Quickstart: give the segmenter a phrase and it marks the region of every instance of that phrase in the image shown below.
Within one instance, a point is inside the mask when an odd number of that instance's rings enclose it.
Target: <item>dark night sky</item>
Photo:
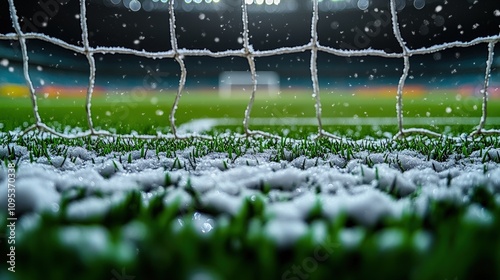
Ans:
[[[413,0],[408,0],[399,17],[404,37],[411,47],[416,47],[457,40],[469,40],[480,36],[500,34],[500,16],[495,16],[495,10],[500,11],[500,1],[480,0],[427,1],[423,9],[417,10],[413,5]],[[169,49],[168,13],[164,10],[148,12],[144,11],[133,12],[120,5],[113,7],[103,4],[103,0],[95,0],[88,3],[88,23],[93,45],[117,45],[154,51]],[[372,0],[368,9],[364,11],[354,8],[338,11],[320,12],[319,37],[322,44],[343,48],[353,46],[360,31],[368,35],[369,43],[373,48],[399,51],[393,35],[388,14],[388,0]],[[240,0],[223,0],[229,8],[225,11],[198,11],[184,12],[181,8],[177,9],[177,26],[180,46],[188,48],[201,48],[206,47],[214,50],[240,47],[237,40],[242,30]],[[249,18],[253,45],[259,49],[270,49],[282,46],[291,46],[306,43],[310,40],[311,1],[299,0],[299,7],[295,12],[281,13],[251,12]],[[81,32],[78,19],[74,16],[79,12],[79,0],[45,0],[44,2],[67,2],[46,18],[40,17],[43,6],[38,1],[15,0],[19,16],[27,21],[21,24],[28,30],[33,29],[72,43],[79,43]],[[8,14],[7,0],[1,0],[0,5],[0,33],[13,32]],[[371,27],[376,32],[371,23],[379,19],[382,25],[380,34],[365,32],[365,27]],[[36,24],[43,21],[48,22],[46,27]],[[133,44],[136,39],[140,39],[140,44]],[[214,42],[216,37],[220,39],[219,43]],[[438,5],[443,8],[437,12]]]
[[[500,0],[467,0],[427,1],[423,9],[415,9],[413,0],[407,0],[404,7],[399,13],[399,20],[404,38],[410,48],[415,48],[459,40],[468,41],[481,36],[496,35],[500,33]],[[89,1],[87,8],[91,46],[122,46],[141,50],[162,51],[171,49],[167,10],[133,12],[120,5],[104,5],[102,0]],[[321,11],[318,32],[320,43],[327,46],[344,49],[363,49],[368,47],[394,52],[401,52],[393,33],[389,15],[388,0],[371,0],[368,9],[362,11],[356,7],[339,11]],[[207,48],[215,51],[241,48],[241,9],[239,0],[221,0],[221,4],[230,7],[224,11],[183,11],[180,7],[176,10],[178,40],[180,48]],[[249,12],[251,43],[258,50],[306,44],[310,41],[311,1],[299,0],[297,11],[284,13]],[[79,0],[51,0],[68,3],[59,6],[48,18],[40,17],[43,6],[38,1],[16,0],[18,14],[23,20],[21,24],[28,31],[41,32],[74,44],[81,44],[81,31],[77,15],[79,11]],[[437,57],[430,55],[413,59],[415,68],[411,71],[447,73],[450,64],[463,73],[475,71],[486,58],[486,45],[442,52],[439,58],[445,60],[441,67],[432,67]],[[387,69],[386,76],[399,75],[401,61],[392,59],[359,58],[347,59],[321,54],[319,64],[320,72],[346,76],[360,68],[372,69],[379,68],[377,72],[361,71],[360,75],[381,75]],[[293,55],[279,56],[266,59],[257,59],[257,66],[261,69],[279,71],[283,75],[308,77],[308,53]],[[247,70],[246,60],[238,58],[230,59],[186,58],[191,74],[198,77],[214,75],[223,70]],[[157,68],[159,62],[120,56],[107,56],[101,58],[102,64],[98,66],[101,72],[117,68],[127,71],[134,72],[138,65],[148,64]],[[14,32],[9,18],[7,0],[0,0],[0,33]],[[28,45],[41,47],[66,61],[72,60],[72,54],[45,43],[30,41]],[[178,72],[178,65],[173,62],[162,62],[161,71]],[[1,42],[0,58],[12,56],[6,51],[7,42]],[[81,71],[88,68],[83,59]],[[72,69],[78,68],[77,63],[73,63]],[[47,22],[46,27],[36,23]],[[357,0],[352,0],[352,5],[356,6]],[[35,52],[33,60],[37,57]]]

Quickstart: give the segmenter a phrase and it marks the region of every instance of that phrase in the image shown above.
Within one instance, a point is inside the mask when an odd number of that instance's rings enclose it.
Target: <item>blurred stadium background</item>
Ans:
[[[500,2],[463,0],[452,1],[422,0],[400,0],[398,6],[403,35],[410,49],[460,40],[469,41],[478,37],[498,34],[500,29]],[[89,0],[87,12],[91,46],[118,46],[147,51],[164,51],[170,49],[169,23],[167,13],[168,1],[106,0]],[[394,37],[386,0],[324,0],[320,2],[319,40],[322,45],[343,49],[380,49],[390,52],[399,52],[400,48]],[[178,40],[180,48],[213,50],[242,49],[241,0],[184,0],[176,2]],[[450,88],[459,89],[462,94],[478,94],[483,80],[487,46],[482,44],[469,48],[453,49],[437,53],[411,58],[412,69],[407,84],[423,91]],[[260,50],[307,44],[310,40],[311,1],[293,0],[248,0],[251,42],[255,50]],[[152,90],[175,89],[178,85],[179,66],[172,60],[155,60],[123,55],[96,55],[97,67],[96,93],[112,90],[139,87]],[[396,85],[402,69],[402,60],[370,57],[344,58],[320,53],[318,64],[321,89],[326,90],[333,88],[360,89],[367,90]],[[31,74],[39,93],[63,92],[67,94],[84,93],[88,80],[88,63],[84,57],[38,40],[28,40]],[[24,32],[39,32],[81,46],[81,29],[79,23],[79,0],[46,0],[42,1],[15,1]],[[282,91],[291,88],[295,89],[310,88],[309,53],[302,53],[256,59],[257,71],[273,71],[278,74]],[[226,58],[188,57],[186,61],[188,72],[187,88],[217,89],[220,74],[225,71],[245,71],[249,68],[244,58]],[[3,95],[26,94],[22,72],[19,46],[16,41],[0,41],[0,84]],[[1,1],[0,6],[0,33],[13,32],[7,1]],[[500,73],[493,70],[491,95],[499,95],[498,84]],[[500,57],[495,57],[494,68],[500,64]]]

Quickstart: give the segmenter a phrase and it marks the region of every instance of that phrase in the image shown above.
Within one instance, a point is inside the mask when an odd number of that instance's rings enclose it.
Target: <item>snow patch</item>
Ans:
[[[266,224],[264,230],[271,240],[273,240],[278,247],[287,247],[295,243],[298,239],[306,234],[308,230],[308,225],[304,221],[300,220],[291,220],[277,219],[273,219]]]
[[[53,181],[40,180],[39,178],[21,178],[16,179],[15,186],[16,203],[15,208],[17,215],[22,215],[26,213],[48,211],[57,212],[59,209],[60,194],[56,191],[55,184]],[[5,210],[7,209],[7,188],[2,188],[1,195],[4,199],[0,199],[0,209]],[[2,180],[1,185],[3,186],[7,186],[7,182]]]

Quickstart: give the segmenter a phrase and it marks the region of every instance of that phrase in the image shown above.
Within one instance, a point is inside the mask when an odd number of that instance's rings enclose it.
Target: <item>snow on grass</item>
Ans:
[[[474,204],[469,207],[468,208],[465,216],[464,219],[470,223],[489,225],[493,224],[494,220],[492,213],[482,207],[479,206],[475,204]]]
[[[82,222],[87,221],[94,219],[98,219],[103,216],[108,212],[112,205],[112,199],[108,198],[88,197],[87,198],[71,203],[68,207],[66,214],[66,218],[72,221],[78,222]]]
[[[227,213],[232,215],[236,215],[240,209],[242,205],[243,200],[238,196],[232,196],[224,192],[217,190],[211,190],[205,194],[202,199],[202,203],[204,206],[213,208],[223,213]]]
[[[267,215],[270,217],[289,220],[304,220],[311,209],[315,206],[316,201],[316,197],[312,192],[308,192],[290,201],[277,202],[270,204],[267,209]]]
[[[16,189],[16,211],[20,213],[41,212],[46,210],[51,211],[57,211],[59,207],[60,193],[57,192],[55,185],[55,181],[49,177],[21,177],[17,179],[15,183]],[[7,209],[7,188],[2,188],[1,192],[1,196],[5,198],[5,199],[0,200],[0,205],[1,209]],[[3,181],[1,186],[7,186],[7,182]]]
[[[293,220],[275,219],[268,222],[265,228],[265,233],[280,247],[286,247],[291,245],[295,243],[298,239],[306,234],[308,229],[307,225],[304,221],[300,220]]]
[[[371,226],[383,218],[392,217],[401,213],[396,213],[397,207],[393,200],[389,196],[374,189],[366,189],[366,190],[357,195],[342,195],[332,196],[332,195],[323,197],[323,213],[332,220],[341,214],[345,213],[361,224]]]
[[[349,157],[332,154],[319,158],[285,155],[284,159],[277,161],[270,160],[277,152],[271,149],[259,151],[251,149],[237,156],[222,152],[210,152],[195,158],[193,148],[182,150],[169,157],[164,152],[144,151],[133,151],[120,154],[113,151],[103,156],[82,147],[68,147],[66,151],[70,159],[58,154],[30,159],[27,148],[13,143],[7,147],[0,147],[0,153],[7,156],[13,148],[18,159],[16,179],[16,192],[17,210],[22,214],[59,211],[61,197],[81,192],[82,197],[70,202],[66,207],[66,216],[69,220],[78,221],[100,219],[116,205],[124,202],[126,192],[140,191],[143,202],[147,204],[154,195],[160,194],[164,195],[161,201],[166,205],[178,203],[180,212],[185,213],[195,205],[210,211],[194,218],[199,232],[208,232],[218,224],[209,215],[237,215],[247,199],[262,198],[265,204],[264,213],[268,220],[265,226],[266,233],[281,246],[295,241],[304,234],[308,219],[317,214],[331,220],[345,216],[364,226],[373,226],[385,219],[402,217],[406,213],[413,211],[423,216],[431,201],[449,201],[463,205],[469,205],[472,191],[478,187],[483,187],[496,195],[496,203],[500,203],[500,172],[497,161],[498,149],[486,149],[472,152],[469,156],[452,155],[443,161],[436,161],[414,151],[404,150],[397,152],[371,152],[367,150],[354,152]],[[479,206],[475,205],[467,211],[467,219],[488,223],[492,217]],[[0,184],[6,185],[7,175],[6,168],[3,164],[0,168]],[[389,232],[380,237],[384,246],[393,246],[383,242],[396,233]],[[355,237],[346,237],[345,243],[355,244]],[[6,208],[6,198],[0,201],[2,209]],[[7,196],[4,188],[1,196]]]
[[[355,228],[349,228],[341,229],[339,233],[339,237],[340,241],[345,249],[351,249],[357,247],[363,240],[366,234],[366,232],[363,228],[357,227]]]
[[[390,229],[384,229],[382,232],[378,233],[378,238],[379,240],[378,245],[380,250],[389,250],[394,249],[399,247],[403,244],[405,236],[404,237],[405,233],[400,229],[392,229],[388,228]]]
[[[62,228],[58,233],[57,239],[69,249],[69,250],[78,251],[81,257],[86,261],[95,261],[112,256],[116,257],[123,261],[128,261],[133,258],[137,251],[134,247],[127,243],[123,243],[118,245],[114,245],[109,232],[105,229],[99,226],[85,226],[87,227],[73,226],[69,225],[69,226]]]

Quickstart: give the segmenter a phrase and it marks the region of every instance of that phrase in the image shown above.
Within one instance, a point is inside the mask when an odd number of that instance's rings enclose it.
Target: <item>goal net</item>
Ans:
[[[40,10],[28,20],[18,17],[19,2],[8,0],[8,8],[13,31],[0,33],[0,39],[12,42],[20,49],[22,60],[22,77],[29,90],[29,96],[32,106],[34,121],[24,131],[41,130],[63,137],[80,137],[94,135],[145,138],[160,138],[209,137],[205,135],[180,133],[176,121],[176,112],[183,99],[190,65],[185,62],[191,58],[204,57],[219,59],[241,59],[246,61],[247,70],[232,73],[230,83],[228,72],[223,72],[219,89],[222,95],[230,95],[232,85],[249,84],[249,99],[245,110],[241,112],[244,135],[260,135],[268,137],[279,137],[272,133],[251,129],[250,122],[259,85],[267,83],[270,92],[278,91],[279,77],[264,69],[259,69],[258,59],[305,53],[309,53],[310,93],[314,100],[314,108],[317,125],[317,137],[340,138],[326,130],[323,123],[320,80],[321,70],[318,65],[324,55],[347,58],[367,58],[376,57],[400,62],[398,82],[394,90],[397,137],[416,133],[440,137],[443,132],[405,125],[403,108],[408,79],[413,79],[412,70],[420,65],[411,63],[419,57],[430,55],[436,57],[446,50],[484,46],[485,67],[482,71],[482,82],[476,85],[481,96],[481,116],[477,121],[477,126],[470,134],[500,134],[500,130],[484,128],[487,123],[490,79],[495,63],[495,46],[500,40],[499,27],[495,33],[444,42],[427,46],[420,44],[407,44],[407,38],[417,33],[428,34],[431,27],[439,26],[445,33],[446,29],[442,24],[443,16],[436,16],[446,3],[442,4],[428,0],[435,5],[435,13],[430,16],[431,22],[425,19],[418,30],[412,24],[411,14],[402,10],[406,3],[412,3],[417,10],[425,6],[426,0],[405,1],[401,0],[387,0],[385,13],[376,9],[370,10],[371,1],[326,1],[318,0],[306,1],[310,10],[310,36],[305,44],[258,50],[254,49],[250,27],[256,23],[249,19],[249,11],[260,10],[272,13],[291,8],[300,9],[303,1],[271,1],[251,0],[231,1],[204,1],[212,5],[222,20],[225,13],[240,13],[240,23],[230,22],[231,31],[240,26],[238,41],[241,48],[215,50],[185,47],[179,45],[179,38],[185,30],[179,24],[176,15],[180,9],[199,11],[199,19],[206,19],[202,9],[196,10],[194,4],[203,1],[148,1],[128,0],[123,2],[131,11],[161,9],[168,13],[168,20],[159,25],[168,27],[168,34],[154,34],[153,39],[163,42],[169,40],[170,50],[144,50],[121,46],[101,46],[92,44],[89,38],[95,35],[88,29],[88,19],[94,16],[87,13],[88,0],[79,0],[79,8],[74,17],[80,24],[81,39],[75,42],[68,42],[58,37],[50,36],[38,31],[48,18],[56,14],[61,6],[71,0],[53,0],[41,1]],[[176,61],[178,68],[178,84],[175,89],[175,98],[171,107],[164,110],[169,113],[164,123],[169,123],[171,130],[170,134],[159,133],[155,135],[121,134],[99,128],[94,123],[93,100],[94,94],[102,94],[103,89],[96,87],[96,73],[99,69],[96,57],[107,54],[126,56],[148,59]],[[46,124],[47,120],[41,117],[38,106],[40,96],[51,92],[37,92],[32,80],[33,65],[29,64],[33,53],[28,46],[30,41],[41,41],[84,57],[87,62],[88,79],[86,85],[78,85],[79,91],[85,96],[86,130],[82,132],[62,132]],[[362,29],[352,28],[353,40],[348,44],[342,34],[338,37],[320,38],[318,28],[320,21],[328,20],[332,32],[344,23],[330,18],[337,14],[328,11],[346,9],[347,4],[355,6],[374,18]],[[387,40],[395,40],[399,50],[380,49],[370,43],[372,38],[379,35],[383,26],[389,26],[393,34],[384,34]],[[488,16],[499,22],[500,10],[487,10]],[[160,69],[150,69],[161,77],[148,85],[155,89],[162,76]],[[147,39],[148,33],[144,33],[134,44]],[[107,5],[116,5],[120,0],[106,0]],[[123,28],[133,28],[134,23],[123,23]],[[39,49],[36,55],[51,56]],[[341,69],[346,65],[331,65],[336,69]],[[120,37],[120,31],[107,35]],[[159,26],[151,25],[151,34]],[[329,41],[337,42],[337,46],[328,45]],[[196,41],[198,33],[188,39]],[[64,33],[64,26],[60,26],[60,34]]]

